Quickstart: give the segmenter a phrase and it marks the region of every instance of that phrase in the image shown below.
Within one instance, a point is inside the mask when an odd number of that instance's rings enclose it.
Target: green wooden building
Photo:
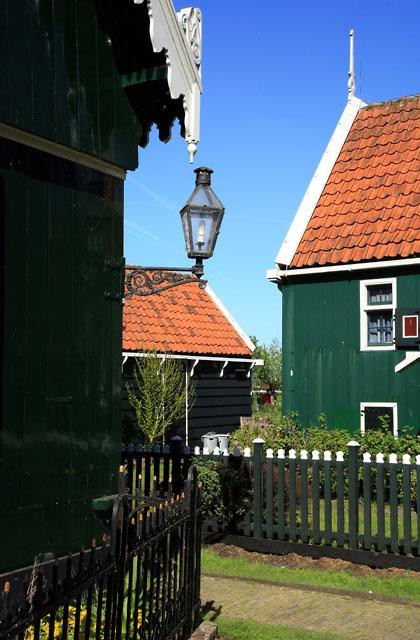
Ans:
[[[356,433],[377,428],[385,414],[395,436],[407,425],[413,433],[420,433],[420,152],[420,96],[412,96],[376,104],[366,104],[351,95],[276,258],[277,268],[267,271],[268,278],[279,286],[283,300],[283,412],[298,411],[303,425],[316,424],[321,413],[325,413],[330,427],[348,427]]]
[[[92,499],[115,493],[121,441],[121,347],[123,260],[123,190],[126,171],[137,168],[138,145],[145,146],[152,123],[157,123],[161,140],[168,140],[174,120],[178,119],[192,160],[199,137],[201,13],[193,8],[176,14],[171,0],[36,0],[0,0],[0,190],[2,279],[0,292],[2,333],[0,342],[2,365],[0,448],[0,572],[32,564],[35,558],[49,552],[59,555],[90,545],[93,537],[99,540],[105,528],[92,509]]]

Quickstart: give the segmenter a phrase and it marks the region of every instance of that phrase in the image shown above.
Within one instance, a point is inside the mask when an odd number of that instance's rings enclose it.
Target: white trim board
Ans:
[[[360,402],[360,413],[361,419],[360,423],[361,433],[364,435],[366,431],[365,426],[365,420],[364,407],[384,407],[393,409],[393,433],[394,437],[398,437],[398,407],[397,403],[393,402]]]
[[[105,161],[98,157],[82,152],[78,150],[14,127],[0,122],[0,137],[2,137],[63,159],[120,179],[125,181],[126,172],[123,167]]]
[[[282,269],[276,268],[267,270],[266,275],[268,280],[278,283],[290,277],[296,277],[310,275],[327,274],[337,272],[349,272],[374,269],[401,267],[410,266],[420,266],[420,258],[416,258],[396,259],[392,259],[384,261],[380,261],[353,263],[329,266],[321,267],[315,267],[296,269]]]
[[[208,284],[207,284],[205,289],[208,293],[211,298],[225,317],[235,330],[240,336],[252,353],[255,349],[255,346],[247,334],[217,296]]]
[[[232,362],[243,363],[261,367],[264,363],[264,360],[260,359],[244,358],[228,357],[218,356],[220,357],[180,354],[171,354],[157,353],[157,357],[165,359],[166,358],[196,361],[197,365],[199,361],[226,362]],[[139,352],[123,351],[122,354],[124,364],[129,357],[150,357],[151,353],[141,351]]]
[[[288,266],[291,262],[305,230],[321,195],[348,134],[360,108],[367,105],[358,98],[352,97],[348,102],[336,127],[331,137],[324,153],[304,195],[275,260],[279,266]]]
[[[414,352],[405,352],[405,358],[396,365],[394,370],[396,374],[397,373],[403,370],[415,362],[419,359],[420,359],[420,352],[412,351]]]

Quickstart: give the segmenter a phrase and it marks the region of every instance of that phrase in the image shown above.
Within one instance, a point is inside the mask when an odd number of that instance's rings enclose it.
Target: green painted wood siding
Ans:
[[[53,550],[57,554],[79,549],[101,534],[103,528],[92,512],[91,497],[115,493],[121,435],[121,300],[121,272],[123,208],[123,183],[119,180],[0,138],[0,205],[2,269],[2,370],[3,376],[0,454],[0,548],[8,552],[0,554],[0,571],[32,563],[35,555]]]
[[[137,145],[142,133],[121,83],[115,64],[111,47],[107,43],[107,36],[98,22],[94,0],[0,0],[1,15],[0,28],[0,120],[8,124],[96,156],[129,169],[137,168]]]
[[[331,427],[348,427],[356,432],[360,430],[360,402],[398,402],[398,427],[410,426],[415,434],[420,432],[420,362],[396,374],[393,367],[405,357],[405,351],[360,351],[360,280],[378,278],[397,277],[397,299],[398,307],[420,306],[420,272],[414,270],[396,271],[388,270],[380,272],[369,272],[343,279],[338,276],[333,280],[297,282],[283,286],[283,411],[287,413],[293,410],[298,411],[303,425],[316,424],[319,416],[324,411]]]

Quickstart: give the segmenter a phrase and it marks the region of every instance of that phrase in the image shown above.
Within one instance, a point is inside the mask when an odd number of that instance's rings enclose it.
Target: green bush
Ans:
[[[203,514],[206,519],[215,518],[218,522],[223,522],[228,529],[237,521],[242,519],[248,504],[250,488],[250,483],[242,469],[236,469],[230,465],[226,467],[222,461],[206,460],[200,457],[194,457],[193,461],[197,471],[198,480],[202,484]]]
[[[324,451],[331,451],[334,459],[337,451],[343,451],[346,456],[348,450],[347,443],[356,438],[360,445],[360,458],[364,452],[370,452],[373,463],[377,453],[383,453],[386,461],[391,453],[396,453],[401,463],[403,454],[409,454],[413,464],[416,455],[420,454],[420,436],[414,436],[408,432],[407,428],[400,429],[400,437],[396,438],[390,433],[389,424],[385,415],[379,430],[369,430],[365,435],[352,433],[345,429],[329,429],[326,416],[322,414],[319,419],[319,425],[304,429],[299,423],[298,414],[292,413],[275,422],[251,423],[233,432],[231,438],[231,447],[237,446],[243,451],[244,447],[252,447],[252,441],[256,438],[263,438],[265,449],[273,448],[275,456],[278,449],[285,449],[286,455],[291,448],[295,449],[298,458],[302,449],[306,449],[309,453],[315,450],[319,450],[321,459]],[[414,470],[411,475],[411,498],[413,506],[416,500],[417,489]],[[403,494],[402,479],[402,472],[398,470],[397,479],[398,496],[401,500]],[[376,490],[376,469],[374,465],[371,472],[372,478],[372,491],[374,497]],[[332,493],[334,498],[336,490],[336,474],[332,472]],[[323,484],[324,473],[321,465],[320,474],[321,496]],[[359,481],[363,476],[363,469],[359,467]],[[345,482],[345,495],[348,490],[348,481],[346,477]],[[311,477],[311,469],[309,469],[309,480]]]
[[[338,451],[347,452],[347,443],[356,438],[360,445],[360,453],[368,452],[372,454],[372,459],[380,452],[387,456],[391,453],[396,453],[400,461],[403,454],[407,453],[414,457],[420,453],[420,437],[411,435],[406,428],[401,429],[399,437],[395,438],[389,431],[389,427],[385,419],[381,429],[368,431],[365,435],[356,435],[345,429],[332,429],[328,428],[326,416],[322,413],[319,419],[319,426],[312,426],[305,429],[300,425],[298,414],[293,412],[274,422],[267,421],[261,424],[257,421],[248,424],[233,432],[231,436],[231,447],[237,446],[242,450],[246,447],[252,447],[252,441],[256,438],[262,438],[265,442],[265,449],[272,448],[275,452],[281,448],[288,451],[292,448],[296,450],[298,455],[303,448],[309,451],[318,450],[321,454],[328,450],[334,454]]]

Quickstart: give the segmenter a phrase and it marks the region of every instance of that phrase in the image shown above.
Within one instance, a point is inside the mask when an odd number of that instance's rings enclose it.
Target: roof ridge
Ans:
[[[406,101],[414,101],[420,99],[420,93],[416,93],[418,94],[413,94],[405,96],[401,96],[397,98],[389,99],[383,101],[377,102],[373,102],[365,103],[361,108],[364,112],[370,108],[374,108],[375,107],[395,104],[399,102]]]

